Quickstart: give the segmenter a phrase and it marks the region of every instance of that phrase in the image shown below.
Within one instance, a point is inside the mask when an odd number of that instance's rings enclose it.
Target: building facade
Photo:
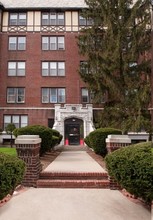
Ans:
[[[87,21],[81,17],[80,12],[86,6],[83,0],[74,0],[66,1],[54,0],[50,1],[32,0],[34,1],[27,0],[23,2],[18,0],[2,0],[0,4],[0,127],[4,131],[8,123],[14,123],[17,128],[29,125],[38,124],[54,128],[60,131],[63,136],[63,144],[82,144],[85,136],[94,129],[93,122],[93,115],[98,111],[102,109],[102,105],[92,105],[92,95],[85,84],[81,79],[79,73],[80,63],[86,60],[79,53],[77,42],[77,37],[82,27],[89,25]]]

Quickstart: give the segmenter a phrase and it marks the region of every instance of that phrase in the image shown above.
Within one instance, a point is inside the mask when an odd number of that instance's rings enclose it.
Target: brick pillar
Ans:
[[[19,158],[23,160],[26,164],[26,171],[22,184],[25,186],[32,187],[36,187],[36,182],[39,178],[39,175],[41,171],[41,165],[39,157],[39,152],[40,148],[41,140],[38,135],[19,135],[15,141],[17,153]]]
[[[123,147],[127,146],[131,144],[131,139],[127,136],[129,135],[108,135],[108,136],[106,140],[106,146],[108,153],[110,153],[122,147]]]

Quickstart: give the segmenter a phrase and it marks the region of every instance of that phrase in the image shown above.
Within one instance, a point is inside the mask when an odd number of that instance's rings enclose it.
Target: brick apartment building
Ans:
[[[89,90],[81,79],[78,72],[80,67],[80,63],[85,60],[79,53],[77,43],[77,37],[81,28],[88,24],[80,15],[80,10],[86,7],[84,0],[52,0],[48,1],[34,0],[33,1],[27,0],[23,1],[17,0],[1,0],[0,7],[0,127],[4,130],[8,123],[13,123],[18,127],[22,127],[28,125],[39,124],[55,128],[63,134],[63,143],[70,144],[82,144],[82,138],[93,130],[93,117],[94,113],[102,109],[102,105],[93,105]]]

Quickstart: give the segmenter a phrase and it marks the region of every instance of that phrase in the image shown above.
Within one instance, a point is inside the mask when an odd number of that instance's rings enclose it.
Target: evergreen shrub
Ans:
[[[42,139],[40,151],[40,155],[44,154],[45,152],[50,150],[52,147],[52,129],[41,125],[30,125],[32,126],[28,126],[17,129],[14,130],[13,134],[17,137],[19,135],[40,135],[38,136]]]
[[[88,134],[84,139],[85,144],[89,147],[92,148],[91,144],[90,143],[90,139]]]
[[[105,157],[106,165],[109,175],[113,177],[118,183],[130,193],[150,203],[153,199],[153,152],[151,148],[151,142],[143,142],[145,143],[141,143],[125,147],[117,150],[110,154],[109,154]]]
[[[121,130],[116,129],[112,128],[99,128],[89,134],[89,143],[91,147],[92,147],[96,154],[103,155],[101,156],[105,157],[107,153],[106,143],[106,139],[108,135],[113,134],[122,134]]]
[[[17,157],[2,153],[0,153],[0,200],[4,198],[7,194],[12,194],[17,186],[21,183],[25,172],[25,163]]]

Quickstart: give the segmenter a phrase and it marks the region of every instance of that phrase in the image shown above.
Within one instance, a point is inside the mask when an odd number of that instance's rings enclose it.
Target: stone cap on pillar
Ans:
[[[41,137],[40,139],[39,135],[19,135],[15,140],[15,144],[37,144],[41,143]]]
[[[108,135],[108,137],[106,139],[106,143],[126,143],[130,144],[131,142],[131,140],[128,135]]]

